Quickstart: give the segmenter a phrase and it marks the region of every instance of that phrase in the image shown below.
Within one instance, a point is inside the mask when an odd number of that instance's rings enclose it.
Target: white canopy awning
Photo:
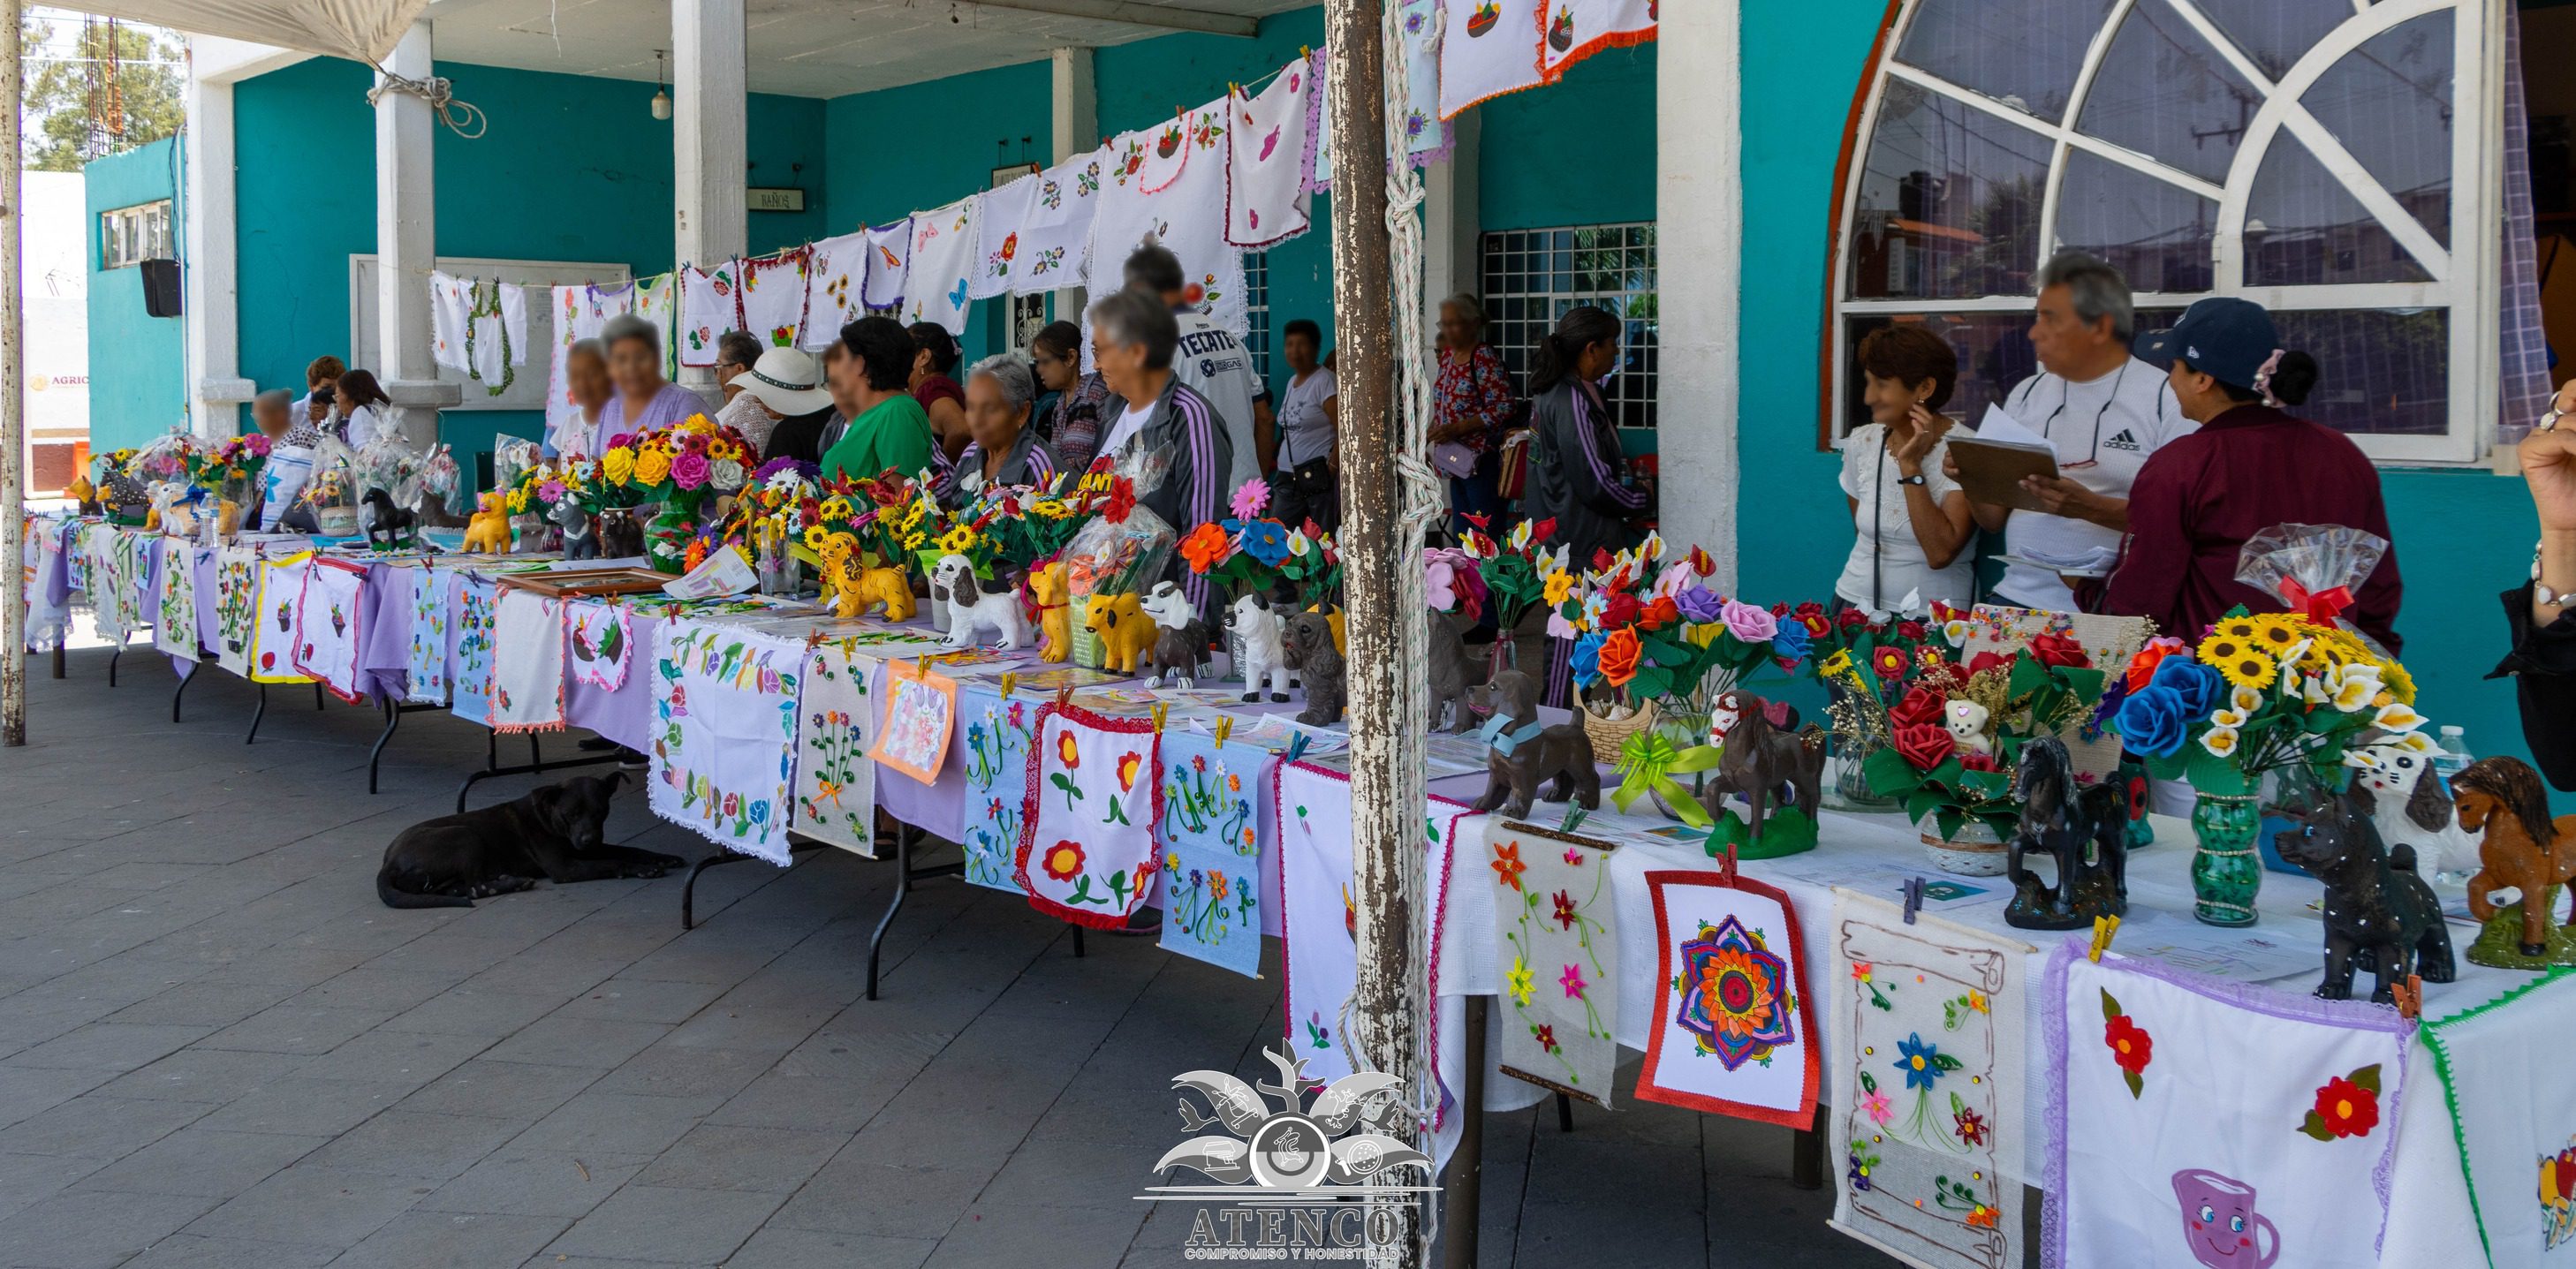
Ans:
[[[75,0],[78,8],[105,16],[162,26],[183,32],[229,38],[325,56],[343,57],[373,65],[382,61],[431,0]]]

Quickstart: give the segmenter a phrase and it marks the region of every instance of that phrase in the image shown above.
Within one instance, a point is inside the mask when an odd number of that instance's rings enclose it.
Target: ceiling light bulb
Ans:
[[[660,121],[668,121],[672,116],[673,107],[672,100],[667,92],[657,87],[657,91],[649,101],[650,111],[653,118]]]

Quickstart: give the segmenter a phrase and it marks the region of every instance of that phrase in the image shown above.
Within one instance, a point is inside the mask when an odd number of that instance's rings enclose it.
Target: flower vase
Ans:
[[[671,502],[665,502],[646,529],[645,555],[652,568],[666,574],[677,575],[685,572],[684,561],[687,544],[695,531],[694,519]]]
[[[1981,820],[1970,819],[1962,823],[1955,834],[1943,837],[1935,816],[1927,815],[1917,822],[1918,834],[1935,868],[1954,875],[1977,877],[2001,876],[2007,871],[2008,853],[2004,840],[1991,825]]]
[[[1827,762],[1832,777],[1824,798],[1828,808],[1850,811],[1884,811],[1897,806],[1897,800],[1874,793],[1864,772],[1869,755],[1888,746],[1884,738],[1874,735],[1855,741],[1848,738],[1841,726],[1835,726],[1830,736]],[[1883,711],[1874,702],[1858,698],[1839,683],[1827,684],[1832,703],[1831,715],[1867,710]]]
[[[2259,797],[2252,795],[2220,795],[2201,793],[2196,796],[2191,818],[2196,844],[2191,870],[2195,918],[2203,923],[2222,927],[2254,925],[2257,920],[2255,901],[2263,870],[2256,843],[2261,822]]]
[[[1245,642],[1245,633],[1241,627],[1230,623],[1224,627],[1224,648],[1227,658],[1227,670],[1219,681],[1229,683],[1242,683],[1243,677]]]

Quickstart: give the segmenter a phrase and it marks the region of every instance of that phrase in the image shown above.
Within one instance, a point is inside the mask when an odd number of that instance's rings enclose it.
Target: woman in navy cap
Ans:
[[[2279,600],[2236,579],[2241,546],[2253,535],[2282,524],[2341,525],[2364,530],[2392,543],[2343,616],[2394,654],[2401,648],[2393,627],[2402,587],[2377,472],[2370,460],[2341,432],[2282,412],[2303,402],[2318,381],[2319,367],[2307,353],[2280,349],[2273,321],[2260,305],[2235,297],[2212,297],[2194,303],[2172,329],[2142,339],[2136,354],[2151,364],[2166,367],[2176,402],[2199,430],[2171,441],[2142,467],[2131,492],[2129,542],[2102,601],[2105,613],[2152,616],[2160,633],[2193,640],[2238,603],[2256,611],[2278,610]]]

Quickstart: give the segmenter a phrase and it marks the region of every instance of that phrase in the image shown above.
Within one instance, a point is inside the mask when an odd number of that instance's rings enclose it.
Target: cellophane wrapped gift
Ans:
[[[1078,530],[1063,552],[1070,598],[1074,662],[1096,670],[1103,663],[1097,633],[1088,630],[1084,607],[1091,595],[1141,592],[1162,576],[1177,546],[1177,533],[1155,513],[1140,506],[1131,508],[1123,519],[1114,522],[1105,515],[1095,518]]]
[[[2331,622],[2362,639],[2375,655],[2389,657],[2388,651],[2339,615],[2350,606],[2389,548],[2387,540],[2366,531],[2341,525],[2280,524],[2255,535],[2242,545],[2236,579],[2274,596],[2288,611]]]

